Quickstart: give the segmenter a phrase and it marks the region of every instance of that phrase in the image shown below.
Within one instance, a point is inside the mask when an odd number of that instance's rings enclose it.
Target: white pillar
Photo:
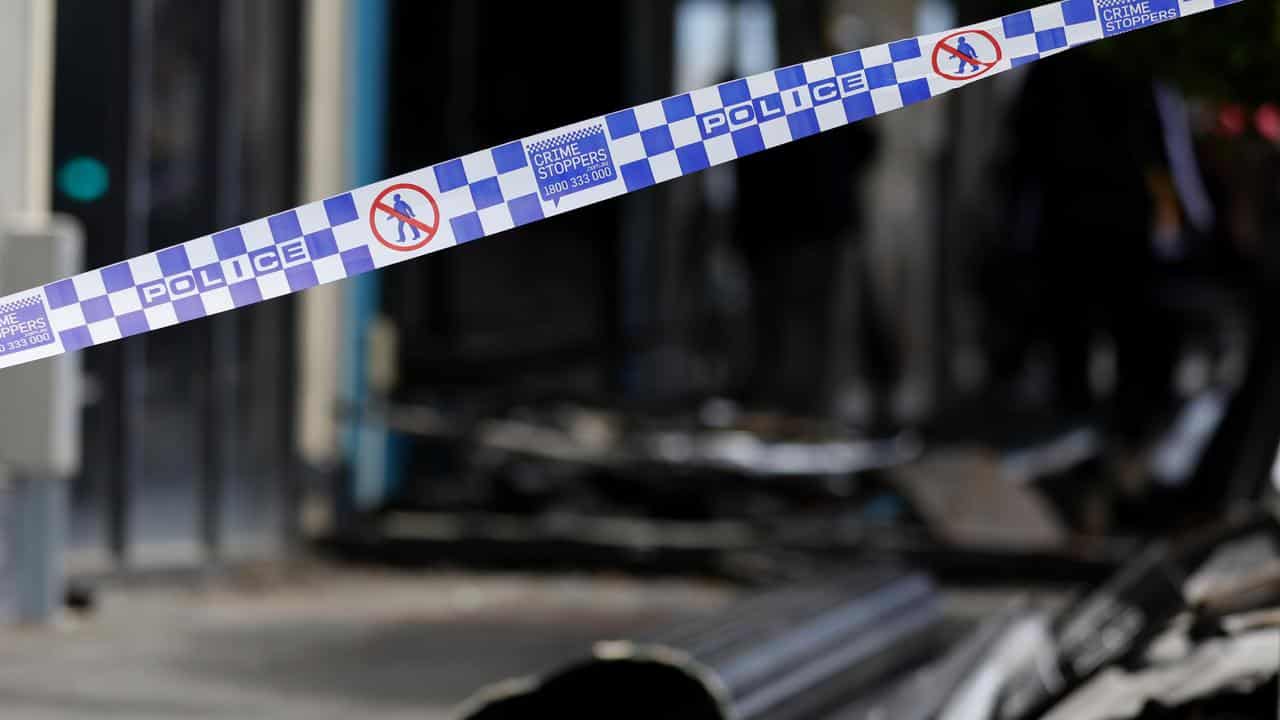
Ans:
[[[53,63],[53,36],[54,0],[0,0],[0,16],[6,19],[0,26],[0,96],[6,100],[0,104],[0,198],[0,214],[8,226],[18,219],[25,224],[46,222],[50,209],[50,173]]]
[[[60,608],[63,583],[62,550],[66,534],[67,486],[80,465],[80,372],[78,355],[65,355],[0,372],[0,484],[0,571],[0,616],[26,622],[43,622]],[[81,268],[82,235],[77,224],[51,219],[51,140],[55,0],[0,0],[0,96],[6,99],[0,106],[0,296],[71,275]]]
[[[311,201],[343,192],[348,174],[344,163],[347,116],[346,55],[349,50],[345,25],[348,14],[347,0],[308,0],[304,5],[306,16],[304,59],[303,136],[301,152],[302,200]],[[342,283],[314,287],[301,297],[297,342],[298,346],[297,441],[300,458],[312,468],[329,469],[338,463],[340,448],[337,417],[344,305]],[[323,498],[302,497],[303,532],[322,530],[329,505]]]

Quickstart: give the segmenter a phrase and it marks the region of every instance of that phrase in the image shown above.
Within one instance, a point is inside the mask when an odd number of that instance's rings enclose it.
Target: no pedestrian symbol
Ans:
[[[391,185],[381,192],[373,202],[369,215],[371,229],[380,243],[390,249],[401,252],[415,251],[427,245],[436,235],[440,221],[439,207],[430,193],[422,187],[407,183]]]
[[[951,80],[961,81],[974,79],[988,73],[1003,59],[1003,50],[993,35],[985,31],[976,29],[956,32],[945,37],[935,45],[932,57],[933,69],[939,76]]]

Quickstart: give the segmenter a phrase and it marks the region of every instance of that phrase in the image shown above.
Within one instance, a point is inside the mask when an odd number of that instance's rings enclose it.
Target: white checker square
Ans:
[[[155,253],[149,253],[128,261],[135,286],[163,278],[163,274],[159,265],[158,259]]]
[[[635,114],[640,132],[666,124],[665,114],[660,101],[655,101],[635,107]]]
[[[73,303],[62,308],[52,309],[49,312],[49,319],[51,323],[56,330],[64,330],[70,328],[79,327],[85,325],[86,321],[79,303]]]
[[[304,235],[315,232],[329,227],[328,218],[322,203],[317,202],[305,205],[297,209],[296,213],[298,217],[300,227]]]
[[[211,315],[217,313],[226,311],[234,308],[234,304],[229,288],[224,287],[220,287],[201,294],[201,299],[207,314]]]
[[[142,309],[141,301],[135,288],[130,288],[111,293],[108,297],[112,307],[113,313],[117,317],[124,314],[137,311]]]
[[[446,217],[454,217],[474,211],[475,207],[474,199],[469,186],[464,186],[439,195],[438,199],[441,213]],[[394,217],[389,219],[386,213],[378,212],[374,218],[381,232],[386,232],[387,223],[399,223]]]
[[[101,296],[106,294],[106,290],[99,271],[95,270],[84,274],[73,277],[72,281],[78,297],[81,301]]]
[[[641,134],[634,134],[612,142],[613,160],[619,165],[634,161],[645,157],[645,153]]]
[[[792,138],[789,125],[786,118],[771,121],[758,125],[766,147],[771,148],[790,142]]]
[[[168,303],[165,303],[148,308],[143,311],[145,315],[148,325],[152,330],[177,324],[178,320],[176,313],[172,305]]]
[[[864,68],[869,68],[892,63],[892,56],[888,45],[878,45],[873,47],[862,50],[861,55],[863,62]]]
[[[219,262],[211,236],[205,236],[185,243],[185,249],[192,268],[198,268]]]
[[[656,183],[661,183],[679,177],[682,173],[676,153],[673,151],[657,155],[649,159],[650,166]]]
[[[723,135],[718,137],[714,137],[702,144],[707,150],[707,158],[712,165],[718,165],[733,160],[737,160],[737,150],[733,149],[733,137],[729,135]]]
[[[482,226],[486,235],[490,235],[512,229],[515,225],[508,208],[504,202],[500,204],[478,211]]]
[[[901,97],[901,93],[897,85],[892,85],[887,87],[879,88],[872,90],[871,93],[873,104],[877,114],[883,114],[903,107],[903,102]]]
[[[703,88],[690,93],[696,115],[723,108],[723,104],[718,92],[717,88]]]
[[[833,62],[830,58],[825,58],[804,63],[803,66],[807,81],[810,83],[829,78],[834,77],[835,73]]]
[[[749,91],[752,98],[758,98],[778,92],[778,87],[776,78],[773,72],[768,72],[751,76],[746,79]]]
[[[246,249],[250,251],[275,245],[266,219],[258,219],[245,224],[240,227],[242,237],[243,237]]]
[[[726,134],[711,139],[704,142],[704,146],[706,150],[710,164],[715,165],[732,161],[736,159],[737,155],[730,135]]]
[[[111,318],[103,321],[89,324],[88,329],[94,344],[99,344],[120,339],[122,334],[115,319]]]
[[[282,271],[265,275],[257,278],[258,285],[264,300],[289,294],[292,291],[288,284],[286,276]]]
[[[336,281],[346,277],[345,269],[339,255],[335,255],[328,257],[319,259],[312,263],[319,283],[323,284]]]
[[[1097,40],[1102,38],[1103,34],[1100,25],[1094,22],[1087,22],[1066,26],[1065,33],[1069,46],[1074,47]]]
[[[496,176],[498,173],[490,150],[484,150],[463,157],[462,162],[468,181],[472,183]]]
[[[903,82],[928,76],[932,73],[931,60],[923,56],[895,63],[895,73],[899,82]]]
[[[688,118],[671,124],[669,128],[674,144],[677,148],[692,144],[701,141],[701,135],[696,118]]]
[[[848,121],[842,102],[833,102],[821,105],[815,109],[820,129],[825,131],[845,125]]]
[[[353,222],[332,228],[339,250],[344,251],[359,247],[367,246],[372,240],[367,222]]]
[[[1034,34],[1005,40],[1004,49],[1007,58],[1014,58],[1037,54],[1038,49]]]
[[[1053,3],[1051,4],[1037,7],[1030,10],[1035,30],[1039,31],[1057,28],[1061,28],[1066,24],[1060,3]]]
[[[537,193],[538,189],[532,170],[527,167],[498,176],[499,185],[504,198],[508,201],[531,194]]]

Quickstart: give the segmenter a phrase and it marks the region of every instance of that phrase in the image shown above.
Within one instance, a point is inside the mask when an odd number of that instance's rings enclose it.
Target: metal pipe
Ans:
[[[1029,621],[1047,623],[1043,614],[1029,609],[1024,598],[1020,598],[1004,610],[984,621],[947,649],[945,653],[884,689],[875,689],[831,716],[831,720],[937,720],[942,713],[951,709],[955,704],[954,698],[968,686],[979,685],[975,680],[988,673],[989,660],[995,648],[1005,643]],[[1004,686],[996,685],[996,691]]]
[[[860,691],[926,654],[934,647],[940,614],[935,587],[926,577],[890,568],[866,570],[838,581],[786,588],[750,599],[713,620],[676,629],[650,640],[598,643],[593,658],[539,682],[520,683],[516,692],[487,691],[461,713],[468,720],[506,720],[541,717],[679,718],[691,720],[800,720],[819,717]]]
[[[149,222],[151,214],[151,157],[155,27],[155,0],[131,0],[128,51],[127,145],[128,151],[125,163],[125,220],[124,257],[133,257],[149,250]],[[133,337],[122,342],[117,366],[120,404],[116,421],[119,429],[118,465],[111,478],[109,517],[109,544],[117,570],[128,570],[131,562],[132,521],[135,515],[134,496],[141,486],[145,470],[147,338]]]

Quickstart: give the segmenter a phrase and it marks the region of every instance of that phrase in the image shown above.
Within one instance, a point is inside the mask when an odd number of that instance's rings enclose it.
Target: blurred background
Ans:
[[[1280,607],[1274,470],[1280,438],[1280,365],[1274,319],[1280,300],[1280,176],[1280,5],[1256,0],[1026,66],[923,104],[414,263],[88,350],[23,375],[1,374],[0,616],[0,717],[444,717],[480,687],[590,657],[595,641],[656,638],[687,622],[738,637],[731,661],[685,634],[668,641],[722,675],[721,710],[734,717],[1094,717],[1080,708],[1138,702],[1129,717],[1252,717],[1273,707],[1280,656]],[[813,58],[1027,10],[1018,0],[642,0],[542,3],[469,0],[1,0],[0,176],[5,293],[117,261],[399,173],[620,108]],[[1240,675],[1206,679],[1200,695],[1162,697],[1138,680],[1096,686],[1109,667],[1175,674],[1207,644],[1251,669],[1252,689],[1238,693]],[[606,675],[551,695],[594,707],[671,679]],[[834,612],[852,623],[806,644],[786,632]],[[786,672],[818,659],[841,670],[786,686]],[[702,717],[684,706],[632,708],[637,717]],[[998,691],[975,691],[968,672],[981,658]],[[1048,657],[1061,682],[1023,677]],[[739,682],[745,656],[771,670]],[[1156,653],[1171,633],[1183,641],[1181,656]],[[32,451],[31,427],[60,442]],[[801,707],[783,685],[823,699]],[[510,707],[497,717],[547,717]]]

